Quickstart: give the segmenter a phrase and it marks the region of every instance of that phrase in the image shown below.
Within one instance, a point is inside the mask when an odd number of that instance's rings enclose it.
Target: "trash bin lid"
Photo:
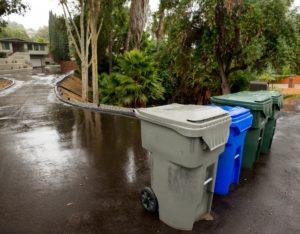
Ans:
[[[236,106],[237,107],[225,106],[220,106],[220,108],[222,108],[224,110],[228,111],[229,113],[232,118],[232,119],[239,118],[239,117],[250,113],[250,110],[245,108]]]
[[[273,105],[274,105],[278,107],[278,109],[282,109],[283,105],[283,96],[281,92],[277,91],[270,91],[264,90],[266,91],[256,91],[254,92],[260,95],[261,94],[268,95],[271,99],[272,97]]]
[[[215,104],[221,105],[238,106],[244,107],[249,109],[252,110],[258,111],[262,111],[265,115],[267,117],[271,116],[272,112],[272,100],[268,95],[262,94],[258,94],[254,92],[238,92],[240,93],[226,94],[228,95],[217,96],[211,97],[211,101]]]
[[[232,119],[231,128],[236,128],[241,132],[243,132],[249,129],[252,125],[253,120],[253,116],[250,111],[251,110],[241,107],[222,106],[219,106],[219,108],[221,108],[224,110],[228,111]]]
[[[212,150],[225,144],[229,135],[229,127],[231,120],[229,113],[225,111],[220,108],[208,106],[194,105],[171,104],[163,106],[156,107],[135,109],[136,117],[137,117],[143,120],[157,124],[165,127],[170,128],[176,131],[182,135],[189,137],[202,137],[209,147]],[[210,131],[213,127],[214,131]]]

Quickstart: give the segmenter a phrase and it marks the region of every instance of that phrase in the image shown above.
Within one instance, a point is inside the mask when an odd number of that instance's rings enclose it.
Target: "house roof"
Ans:
[[[0,38],[0,42],[18,42],[25,43],[40,44],[47,44],[49,43],[39,42],[35,42],[22,39],[18,38]]]

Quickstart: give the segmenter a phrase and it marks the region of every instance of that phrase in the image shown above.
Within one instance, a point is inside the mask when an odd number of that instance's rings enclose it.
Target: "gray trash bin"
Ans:
[[[158,207],[159,215],[160,219],[165,223],[174,228],[184,230],[192,230],[194,222],[210,212],[212,202],[216,172],[219,154],[223,152],[226,143],[229,135],[229,128],[231,121],[229,113],[219,108],[207,106],[171,104],[165,106],[136,109],[136,115],[141,121],[142,146],[151,153],[151,184],[152,190],[149,188],[144,189],[141,195],[142,203],[147,210],[153,211]]]

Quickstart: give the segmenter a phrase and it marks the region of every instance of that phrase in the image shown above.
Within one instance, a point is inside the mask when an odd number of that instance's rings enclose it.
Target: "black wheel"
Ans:
[[[147,187],[146,187],[141,191],[140,195],[140,199],[143,207],[149,212],[153,213],[157,211],[158,209],[158,203],[155,195],[151,188]]]

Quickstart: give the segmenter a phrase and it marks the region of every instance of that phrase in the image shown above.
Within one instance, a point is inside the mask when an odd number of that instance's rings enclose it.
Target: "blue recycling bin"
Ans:
[[[214,193],[217,194],[224,195],[228,194],[229,190],[231,184],[237,184],[239,181],[240,173],[242,162],[242,156],[244,145],[245,138],[248,130],[252,126],[253,117],[249,109],[246,109],[241,107],[219,106],[230,113],[232,119],[232,123],[230,127],[230,135],[226,145],[223,153],[219,157],[218,166],[215,185]]]

